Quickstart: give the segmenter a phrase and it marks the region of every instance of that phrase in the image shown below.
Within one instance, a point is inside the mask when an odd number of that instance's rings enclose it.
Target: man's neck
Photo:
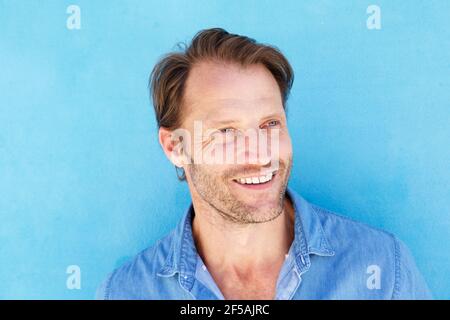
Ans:
[[[239,224],[224,219],[221,215],[212,208],[198,202],[193,202],[195,214],[193,221],[193,233],[197,250],[208,268],[216,273],[229,272],[237,274],[245,274],[260,270],[271,269],[274,265],[281,266],[294,238],[294,210],[290,199],[286,195],[282,212],[276,219],[263,223]]]

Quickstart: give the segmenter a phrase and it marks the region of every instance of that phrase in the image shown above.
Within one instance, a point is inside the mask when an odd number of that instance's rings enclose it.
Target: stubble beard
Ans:
[[[292,166],[292,155],[286,162],[279,160],[279,168],[277,172],[277,178],[282,177],[282,182],[278,190],[276,191],[278,195],[277,202],[274,206],[267,207],[259,207],[250,205],[236,198],[231,191],[229,184],[231,178],[235,176],[234,172],[228,172],[221,176],[215,176],[205,171],[201,165],[195,164],[187,165],[193,186],[200,197],[220,215],[226,221],[239,224],[248,224],[263,223],[271,221],[275,219],[283,213],[284,207],[284,200],[288,182]]]

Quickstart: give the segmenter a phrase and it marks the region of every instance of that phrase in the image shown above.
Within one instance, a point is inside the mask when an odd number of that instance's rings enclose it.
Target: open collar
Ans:
[[[293,204],[295,215],[293,249],[296,263],[301,273],[305,272],[311,266],[310,257],[311,254],[322,256],[334,256],[334,251],[330,245],[323,228],[319,217],[313,205],[306,201],[304,198],[288,187],[286,192]],[[195,278],[196,265],[198,253],[196,249],[192,232],[192,219],[195,215],[192,202],[172,234],[172,241],[165,262],[157,275],[165,277],[172,276],[179,272],[179,278],[180,284],[188,290],[192,288]]]

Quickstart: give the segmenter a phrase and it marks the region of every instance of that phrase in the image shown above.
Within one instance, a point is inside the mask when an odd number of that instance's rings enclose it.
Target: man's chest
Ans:
[[[218,284],[221,291],[225,299],[241,299],[246,300],[253,299],[257,300],[259,299],[263,299],[267,300],[274,299],[276,294],[276,288],[277,276],[266,276],[264,277],[253,277],[247,280],[233,279],[227,279]]]

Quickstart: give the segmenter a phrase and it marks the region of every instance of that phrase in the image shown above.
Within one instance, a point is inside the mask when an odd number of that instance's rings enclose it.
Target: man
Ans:
[[[158,62],[151,75],[151,89],[159,132],[159,141],[167,157],[176,167],[180,180],[186,180],[192,197],[192,204],[175,230],[129,262],[110,274],[98,291],[98,298],[107,299],[421,299],[430,297],[427,287],[419,273],[406,246],[392,235],[340,216],[311,204],[287,187],[292,163],[292,146],[286,121],[285,106],[293,80],[293,71],[285,57],[276,48],[258,43],[252,39],[229,33],[222,29],[208,29],[198,33],[184,52],[168,54]]]

